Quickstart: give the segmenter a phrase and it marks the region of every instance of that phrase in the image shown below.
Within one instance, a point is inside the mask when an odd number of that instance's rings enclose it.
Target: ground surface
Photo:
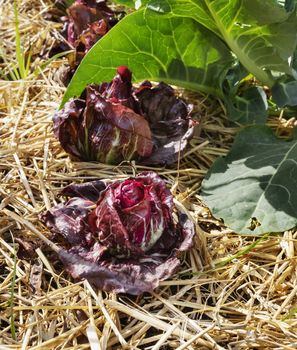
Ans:
[[[239,236],[231,232],[210,216],[199,197],[199,188],[208,168],[218,156],[226,154],[232,142],[236,129],[228,124],[223,107],[216,100],[184,92],[185,97],[193,103],[200,125],[185,158],[181,161],[179,169],[156,169],[164,176],[176,199],[192,216],[198,225],[195,246],[185,257],[179,271],[172,279],[162,282],[159,289],[136,298],[125,295],[105,294],[94,289],[86,282],[74,283],[59,263],[54,263],[51,249],[40,241],[38,233],[50,238],[49,233],[38,219],[39,214],[62,200],[56,195],[68,183],[98,178],[103,179],[119,178],[141,171],[140,167],[129,165],[114,167],[99,164],[71,162],[53,137],[51,117],[58,106],[65,89],[58,78],[67,60],[56,60],[40,72],[42,56],[52,45],[60,25],[45,20],[43,15],[52,4],[48,1],[22,0],[19,4],[20,30],[23,44],[32,47],[31,72],[25,80],[2,80],[0,84],[0,312],[0,349],[154,349],[297,349],[296,295],[297,291],[296,274],[296,231],[289,231],[279,235],[271,235],[261,239]],[[5,59],[1,64],[2,75],[6,75],[15,62],[15,31],[12,1],[2,0],[0,4],[1,51]],[[34,248],[31,253],[31,260],[21,254],[20,247],[25,239],[33,242]],[[270,118],[270,124],[279,129],[286,127],[286,122],[279,117]]]

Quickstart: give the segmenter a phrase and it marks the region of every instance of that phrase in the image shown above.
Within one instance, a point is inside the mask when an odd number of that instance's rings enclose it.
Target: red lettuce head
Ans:
[[[75,50],[73,54],[69,56],[70,69],[65,76],[64,79],[65,84],[67,85],[79,64],[85,55],[95,43],[105,35],[120,19],[124,17],[124,13],[114,11],[106,5],[106,1],[86,0],[75,0],[72,5],[65,10],[65,5],[61,6],[62,1],[58,1],[60,19],[64,24],[62,35],[65,39],[65,42],[61,42],[51,49],[49,55],[50,57],[58,53],[71,49]],[[50,17],[50,19],[57,20],[55,15]],[[61,17],[61,10],[63,15]]]
[[[115,12],[106,5],[105,1],[98,2],[94,0],[77,0],[67,9],[66,32],[66,39],[70,46],[76,49],[75,57],[72,64],[72,68],[77,67],[84,56],[96,42],[106,34],[118,21],[123,15],[122,13]]]
[[[129,99],[119,99],[118,95],[123,96],[125,93],[125,81],[123,81],[116,92],[109,92],[109,86],[104,87],[88,86],[86,93],[86,101],[78,99],[73,99],[68,102],[63,109],[55,114],[53,119],[54,125],[54,133],[60,142],[65,151],[76,158],[87,161],[94,160],[104,163],[117,164],[123,160],[129,160],[142,157],[147,157],[152,153],[153,145],[150,128],[148,122],[141,116],[125,105],[129,103]],[[103,97],[108,94],[108,98]]]
[[[97,230],[99,239],[106,246],[110,246],[116,255],[120,253],[137,255],[141,256],[152,247],[158,241],[165,229],[169,228],[172,222],[171,214],[173,210],[173,205],[172,196],[170,192],[166,187],[164,182],[156,175],[151,174],[140,177],[134,179],[130,179],[110,185],[101,195],[97,203],[97,206],[94,212],[94,221],[93,226]],[[110,235],[110,232],[115,233]]]
[[[122,66],[117,69],[117,74],[111,82],[88,86],[86,90],[86,99],[72,99],[65,104],[64,108],[56,113],[53,118],[55,135],[59,140],[64,150],[77,159],[87,161],[99,161],[104,163],[115,164],[125,160],[135,160],[147,164],[169,164],[175,162],[182,151],[186,148],[189,138],[192,136],[195,124],[189,115],[192,107],[188,105],[180,98],[176,97],[172,88],[162,82],[154,89],[149,82],[143,83],[139,89],[134,90],[131,82],[132,74],[127,67]]]
[[[145,172],[136,177],[121,181],[114,182],[103,189],[102,182],[97,181],[80,185],[73,185],[66,187],[62,193],[72,197],[66,204],[61,204],[44,213],[42,219],[51,231],[66,240],[71,249],[61,251],[59,255],[66,268],[74,278],[85,278],[101,289],[107,291],[125,292],[132,294],[139,294],[145,291],[150,291],[158,286],[160,281],[170,277],[176,270],[179,264],[179,254],[191,247],[194,234],[194,225],[185,214],[178,213],[178,222],[174,222],[173,215],[174,207],[172,195],[161,178],[154,172]]]

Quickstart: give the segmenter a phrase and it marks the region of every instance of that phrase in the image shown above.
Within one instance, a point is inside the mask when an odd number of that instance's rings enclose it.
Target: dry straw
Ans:
[[[53,43],[58,34],[59,25],[46,21],[43,16],[52,4],[47,0],[19,0],[18,4],[21,39],[28,51],[31,46],[31,73],[22,81],[1,80],[0,89],[0,315],[0,349],[148,349],[152,350],[187,349],[297,349],[296,291],[296,230],[257,239],[235,235],[213,218],[202,204],[198,195],[201,182],[209,167],[217,157],[227,153],[237,129],[228,126],[223,106],[216,101],[194,94],[184,94],[195,106],[195,110],[202,122],[185,158],[180,163],[180,169],[157,169],[172,189],[176,203],[189,212],[197,223],[197,235],[194,249],[185,256],[181,268],[173,278],[163,282],[155,292],[136,297],[101,293],[86,282],[75,282],[63,271],[63,267],[53,256],[59,247],[50,240],[49,233],[38,219],[38,214],[61,201],[57,196],[60,189],[69,183],[98,178],[108,180],[124,177],[144,169],[132,164],[125,164],[115,167],[100,164],[71,162],[53,137],[51,117],[65,91],[58,74],[66,63],[61,59],[53,62],[49,66],[35,75],[42,62],[42,55]],[[5,76],[15,64],[15,31],[12,1],[2,0],[0,4],[1,54],[6,60],[1,65],[1,71]],[[35,260],[30,262],[15,256],[22,239],[40,246],[35,252]],[[271,118],[270,124],[282,132],[294,124],[295,120],[285,121],[280,117]]]

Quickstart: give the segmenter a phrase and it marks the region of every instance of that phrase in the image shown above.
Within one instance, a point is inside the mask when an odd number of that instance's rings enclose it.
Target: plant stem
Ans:
[[[21,44],[19,26],[19,22],[18,11],[17,0],[14,0],[14,6],[15,26],[15,31],[16,39],[15,37],[16,51],[16,56],[18,64],[19,71],[21,79],[24,79],[26,76],[26,69],[25,65],[24,52]]]
[[[223,267],[232,261],[232,260],[237,259],[242,256],[249,253],[252,249],[253,249],[261,242],[268,237],[270,233],[266,233],[266,234],[262,236],[254,242],[249,245],[246,247],[240,250],[235,254],[220,262],[216,264],[215,268],[221,268]]]

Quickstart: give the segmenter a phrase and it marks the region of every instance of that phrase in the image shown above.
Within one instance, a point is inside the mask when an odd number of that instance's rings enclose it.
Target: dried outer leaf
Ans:
[[[188,116],[192,110],[192,106],[185,103],[183,99],[176,97],[174,90],[172,87],[162,82],[155,87],[154,87],[148,82],[144,82],[139,89],[134,92],[140,104],[142,113],[149,122],[153,135],[157,142],[161,145],[167,144],[168,133],[170,138],[174,138],[179,139],[188,129]]]
[[[102,290],[138,294],[156,288],[160,281],[170,277],[176,270],[180,262],[179,257],[180,253],[187,250],[192,246],[195,229],[193,222],[184,214],[179,213],[179,222],[175,224],[172,217],[173,205],[173,199],[163,180],[156,173],[150,172],[145,172],[134,178],[116,182],[108,186],[100,193],[98,202],[94,203],[75,196],[63,205],[59,205],[42,215],[43,220],[50,230],[66,239],[71,248],[62,250],[59,255],[67,271],[75,278],[85,278]],[[85,182],[83,191],[88,193],[88,185],[91,191],[95,184]],[[63,193],[76,193],[69,188]],[[142,235],[139,240],[140,230]],[[141,225],[145,225],[142,231]]]
[[[15,237],[15,240],[19,245],[17,253],[17,257],[22,260],[34,260],[36,257],[36,250],[41,244],[42,246],[42,242],[34,242],[27,239],[22,238],[18,237]]]
[[[29,282],[29,285],[32,292],[33,293],[40,296],[42,279],[43,269],[43,264],[41,260],[39,258],[36,263],[35,263],[31,266]]]
[[[85,101],[78,99],[72,99],[67,103],[66,103],[64,108],[53,116],[53,129],[55,137],[59,140],[63,149],[71,155],[80,158],[81,156],[79,133],[83,120],[83,114],[85,107]]]
[[[173,141],[169,142],[163,146],[154,150],[151,156],[141,161],[142,165],[169,165],[175,163],[178,159],[178,158],[182,156],[188,145],[188,141],[193,137],[195,126],[199,123],[193,120],[189,120],[189,128],[185,134],[184,134],[180,140]]]

